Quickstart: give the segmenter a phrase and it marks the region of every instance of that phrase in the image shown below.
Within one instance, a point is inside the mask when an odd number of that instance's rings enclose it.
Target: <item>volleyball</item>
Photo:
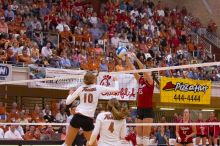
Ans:
[[[127,49],[128,48],[124,47],[121,46],[117,48],[116,53],[117,57],[121,58],[122,59],[127,53]]]

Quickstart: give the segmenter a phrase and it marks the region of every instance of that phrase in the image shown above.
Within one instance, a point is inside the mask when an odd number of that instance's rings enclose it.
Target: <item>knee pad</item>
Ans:
[[[143,139],[143,146],[148,146],[150,144],[149,137],[144,136]]]
[[[137,145],[139,145],[143,144],[143,142],[142,137],[138,136],[136,138]]]

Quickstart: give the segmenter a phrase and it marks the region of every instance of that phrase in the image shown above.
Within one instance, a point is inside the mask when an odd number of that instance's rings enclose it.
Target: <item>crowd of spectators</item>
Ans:
[[[0,139],[11,140],[44,140],[42,141],[49,140],[64,140],[66,135],[66,126],[53,126],[51,125],[47,126],[42,124],[37,126],[31,125],[25,125],[25,123],[68,123],[74,115],[74,110],[78,103],[79,102],[74,102],[71,107],[67,111],[67,108],[63,101],[58,102],[53,102],[49,105],[46,104],[44,108],[41,108],[37,103],[32,110],[27,108],[23,105],[19,107],[15,101],[12,105],[12,109],[8,110],[7,111],[1,101],[0,104],[0,115],[5,114],[4,120],[11,123],[17,122],[15,123],[21,123],[24,125],[14,125],[0,126]],[[152,143],[167,144],[168,139],[175,139],[176,137],[175,130],[175,126],[153,126],[151,130],[150,138]],[[178,123],[182,118],[182,114],[173,113],[175,114],[167,120],[167,115],[162,115],[158,116],[155,120],[160,123],[170,123],[168,122]],[[135,146],[136,144],[136,132],[134,126],[127,126],[127,135],[125,139],[131,142]],[[131,109],[130,116],[126,119],[127,123],[135,123],[136,109]],[[75,142],[77,144],[86,142],[83,136],[83,131],[80,131]],[[210,118],[216,120],[217,120],[214,113],[211,111],[207,121],[208,122]],[[103,107],[99,105],[96,112],[96,115],[104,110],[103,105]],[[196,120],[197,117],[193,117],[192,119]]]
[[[199,18],[194,17],[190,14],[188,15],[186,15],[188,16],[184,18],[185,20],[185,24],[194,32],[202,36],[203,35],[207,34],[205,33],[207,32],[211,33],[213,35],[217,35],[217,31],[218,27],[216,23],[213,19],[210,19],[207,25],[208,26],[204,26],[201,22]]]
[[[67,111],[66,108],[65,104],[61,103],[58,103],[50,105],[45,105],[45,109],[41,109],[39,105],[37,104],[35,105],[33,110],[30,110],[23,105],[20,108],[15,101],[10,110],[6,110],[2,104],[1,102],[0,109],[1,121],[11,123],[64,123],[68,122],[67,120],[70,115],[70,111]],[[64,140],[66,132],[66,127],[62,126],[63,127],[56,127],[41,125],[37,126],[31,125],[8,125],[6,126],[0,126],[0,139],[2,138],[6,139],[27,140],[49,140],[53,137],[52,136],[58,133],[60,137],[59,138],[61,139],[55,139],[58,140]]]
[[[90,3],[86,1],[80,0],[68,1],[70,0],[55,1],[51,0],[31,1],[22,0],[16,1],[3,1],[0,5],[0,59],[1,63],[7,63],[20,66],[27,66],[30,64],[34,64],[38,66],[71,69],[80,69],[106,71],[119,71],[128,70],[125,61],[116,57],[115,51],[118,46],[123,46],[128,48],[129,52],[134,52],[141,61],[148,61],[151,67],[161,67],[191,64],[214,61],[207,53],[201,41],[197,43],[193,41],[192,37],[187,34],[188,26],[183,22],[190,17],[185,7],[172,9],[160,2],[154,3],[150,0],[142,1],[142,4],[139,0],[116,1],[107,0],[101,6],[100,12],[98,15]],[[67,113],[65,104],[55,104],[53,108],[46,104],[44,110],[40,109],[39,105],[35,105],[34,110],[31,111],[23,106],[20,109],[14,102],[11,111],[4,111],[1,104],[0,109],[2,113],[7,113],[6,118],[8,122],[33,123],[52,122],[65,123],[69,114]],[[57,128],[50,126],[12,126],[0,127],[0,138],[20,139],[29,140],[49,140],[53,134],[59,133],[62,140],[65,138],[66,131],[66,127]],[[214,81],[220,81],[220,67],[206,67],[204,68],[192,68],[180,70],[159,71],[160,76],[171,76],[198,79],[208,79]],[[152,129],[151,139],[158,136],[158,132],[165,131],[167,137],[175,138],[175,134],[172,128],[163,127]],[[129,127],[127,139],[135,143],[135,132],[134,127]],[[191,28],[195,31],[202,26],[198,19],[191,19]],[[50,34],[59,34],[59,43],[57,44],[49,38]],[[214,22],[210,20],[210,29],[215,31]],[[134,123],[133,119],[130,117],[126,121]],[[161,122],[165,122],[164,117]]]
[[[0,5],[1,9],[0,24],[1,31],[0,48],[0,61],[18,65],[19,66],[27,66],[30,64],[35,64],[39,66],[60,68],[108,71],[116,71],[127,70],[126,63],[115,56],[115,49],[119,46],[123,46],[128,48],[130,52],[135,52],[141,61],[148,60],[152,61],[153,67],[170,66],[208,62],[213,61],[213,58],[209,56],[202,42],[195,43],[190,35],[187,35],[188,25],[185,25],[186,18],[191,18],[185,7],[181,8],[170,8],[161,2],[155,3],[150,0],[142,1],[117,1],[113,2],[109,0],[101,4],[100,12],[97,14],[91,3],[83,0],[67,1],[69,0],[55,1],[51,0],[33,1],[19,1],[5,2]],[[187,77],[195,79],[209,79],[215,81],[220,81],[219,67],[208,67],[206,68],[198,68],[192,69],[163,71],[159,73],[162,75]],[[60,35],[58,45],[50,39],[49,35],[53,33]],[[195,30],[199,25],[199,19],[195,25]]]

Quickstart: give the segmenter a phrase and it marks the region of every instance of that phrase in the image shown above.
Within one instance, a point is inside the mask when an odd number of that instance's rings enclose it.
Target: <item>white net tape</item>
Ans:
[[[219,66],[220,64],[220,62],[212,62],[208,63],[196,64],[184,65],[178,66],[162,67],[146,69],[131,70],[127,71],[111,72],[108,73],[110,74],[114,74],[131,73],[135,73],[146,72],[163,71],[167,70],[184,69],[191,68],[202,67]],[[47,81],[63,79],[67,79],[78,78],[76,77],[81,78],[83,78],[83,75],[69,75],[67,76],[51,78],[35,79],[25,80],[9,81],[4,82],[0,82],[0,85],[13,84],[27,83],[43,81]],[[102,72],[99,73],[102,74]]]
[[[205,122],[203,123],[128,123],[125,125],[130,126],[198,126],[196,125],[203,126],[220,126],[220,122]],[[66,126],[70,124],[68,123],[0,123],[0,125],[4,126],[5,125],[18,125],[25,126],[29,125],[38,126]]]

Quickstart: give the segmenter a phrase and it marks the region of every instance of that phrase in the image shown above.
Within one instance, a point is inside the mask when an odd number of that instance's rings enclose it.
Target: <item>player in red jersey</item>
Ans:
[[[201,140],[202,140],[202,145],[205,146],[206,146],[206,142],[208,133],[208,126],[202,125],[197,125],[196,128],[197,132],[196,137],[196,145],[199,145]],[[199,113],[198,120],[197,118],[196,123],[202,123],[206,121],[204,119],[203,121],[203,117],[202,113]]]
[[[192,138],[195,134],[196,136],[196,127],[194,126],[186,126],[182,125],[184,126],[176,126],[176,130],[177,142],[175,146],[193,146],[193,138]],[[189,123],[191,122],[190,118],[190,114],[189,109],[185,109],[183,115],[183,119],[180,120],[180,123]]]
[[[219,130],[219,126],[215,125],[216,126],[212,125],[209,125],[208,128],[208,133],[209,145],[212,146],[213,142],[214,144],[214,146],[217,146],[218,130],[219,132],[218,128]],[[218,122],[216,116],[215,118],[215,113],[213,112],[211,112],[208,120],[206,121],[209,122]]]
[[[154,82],[151,72],[144,72],[142,76],[137,73],[134,74],[135,77],[138,83],[139,88],[138,86],[137,106],[137,112],[136,123],[153,123],[154,114],[153,109],[152,102],[154,87]],[[151,126],[138,126],[136,127],[137,135],[137,145],[139,146],[143,145],[144,146],[148,146],[149,144],[149,139],[151,128]],[[133,54],[131,54],[131,55],[135,62],[136,61],[139,67],[139,69],[144,69],[145,67],[137,57]],[[128,56],[126,56],[126,62],[129,68],[133,70],[135,69],[134,65],[131,62]],[[146,66],[148,67],[150,66],[149,61],[146,61]]]

